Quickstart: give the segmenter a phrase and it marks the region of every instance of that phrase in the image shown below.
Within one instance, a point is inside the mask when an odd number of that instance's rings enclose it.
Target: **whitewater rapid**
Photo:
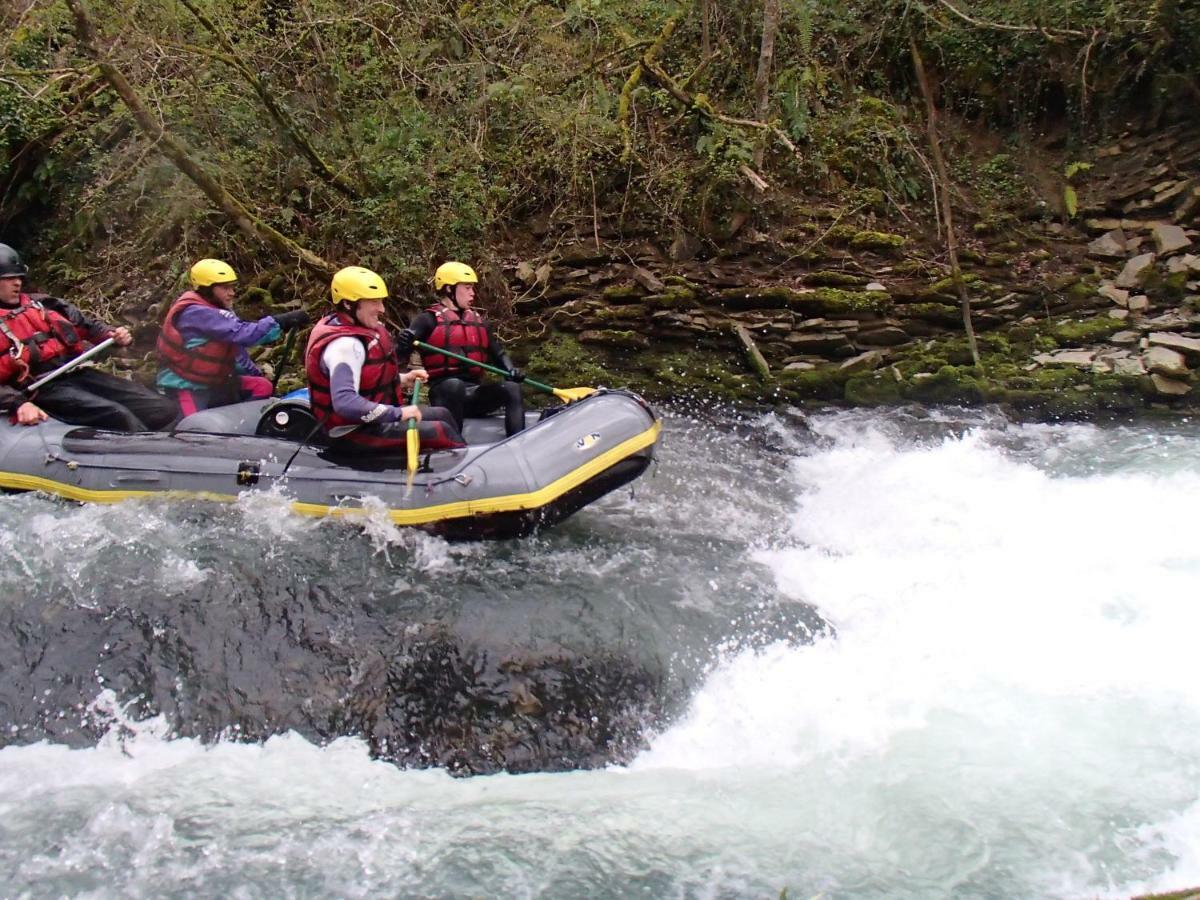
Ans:
[[[564,534],[527,547],[459,548],[376,529],[370,564],[416,592],[435,574],[463,563],[508,574],[514,594],[533,579],[547,601],[575,584],[620,605],[658,604],[696,676],[694,691],[676,718],[630,764],[598,771],[454,779],[441,770],[401,770],[377,760],[353,737],[318,747],[291,733],[252,745],[230,738],[209,746],[172,736],[161,720],[134,721],[100,689],[95,710],[115,724],[98,746],[74,750],[44,743],[0,749],[0,880],[17,896],[272,896],[755,897],[923,897],[1114,897],[1200,885],[1200,683],[1193,674],[1200,613],[1200,547],[1193,524],[1200,505],[1200,429],[1189,424],[1113,427],[1015,425],[992,413],[840,413],[812,418],[815,439],[773,414],[726,431],[678,417],[668,420],[661,471],[632,497],[616,496],[578,516]],[[175,566],[186,581],[214,564],[196,551],[191,524],[160,510],[155,565]],[[830,628],[797,635],[773,628],[748,640],[740,608],[815,608]],[[266,548],[323,539],[323,527],[267,515],[249,539]],[[22,510],[46,523],[85,522],[98,513],[50,505]],[[708,640],[723,621],[729,640]]]

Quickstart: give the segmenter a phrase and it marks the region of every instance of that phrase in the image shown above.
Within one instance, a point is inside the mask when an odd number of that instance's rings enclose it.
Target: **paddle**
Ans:
[[[272,382],[272,394],[275,391],[282,375],[294,345],[296,337],[299,332],[300,328],[293,328],[288,334],[285,340],[284,346],[275,367],[275,372]]]
[[[559,399],[565,402],[571,402],[583,399],[595,393],[596,389],[588,387],[556,388],[526,377],[523,382],[544,392],[553,394]],[[415,347],[451,357],[508,378],[511,373],[501,368],[487,364],[436,346],[418,340],[413,342]]]
[[[418,463],[419,445],[419,434],[416,418],[410,418],[406,435],[407,449],[407,467],[408,473],[406,490],[411,491]],[[413,388],[411,405],[417,406],[419,402],[421,384],[420,380],[415,380]]]
[[[76,368],[107,349],[115,343],[115,338],[110,337],[51,372],[45,375],[21,390],[28,396],[41,387]]]

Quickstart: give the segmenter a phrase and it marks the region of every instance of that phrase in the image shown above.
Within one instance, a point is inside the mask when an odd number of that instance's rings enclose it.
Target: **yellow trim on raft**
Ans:
[[[474,500],[462,501],[414,509],[388,509],[389,519],[399,525],[417,525],[471,516],[538,508],[544,506],[636,452],[656,443],[663,424],[657,419],[650,428],[603,453],[548,485],[533,492]],[[235,501],[237,496],[201,491],[92,490],[34,476],[0,471],[0,487],[19,490],[41,491],[76,501],[108,503],[157,496],[227,502]],[[354,517],[369,514],[365,507],[330,506],[293,500],[289,505],[293,511],[311,517]]]

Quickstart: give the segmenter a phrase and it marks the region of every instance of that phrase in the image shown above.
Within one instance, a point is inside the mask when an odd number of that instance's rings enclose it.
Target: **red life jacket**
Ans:
[[[480,315],[471,308],[461,314],[441,304],[427,309],[437,320],[437,325],[425,343],[452,351],[480,362],[486,362],[488,358],[489,339],[486,324]],[[482,375],[483,370],[477,366],[471,366],[456,359],[431,351],[423,351],[422,362],[432,380],[452,376],[465,376],[478,380]]]
[[[212,386],[222,385],[234,376],[238,346],[226,341],[210,340],[195,347],[187,347],[187,338],[179,331],[178,316],[189,306],[201,305],[221,309],[219,305],[208,300],[194,291],[186,291],[173,303],[166,316],[157,341],[157,352],[163,366],[185,380],[198,384]]]
[[[333,409],[330,376],[321,366],[321,357],[330,342],[341,337],[355,337],[365,342],[366,358],[360,377],[359,392],[365,399],[378,404],[399,405],[397,389],[399,366],[391,337],[382,326],[372,329],[361,326],[344,313],[336,312],[317,323],[310,334],[305,353],[305,368],[309,385],[311,409],[315,417],[326,432],[339,426],[364,424],[335,414]],[[367,435],[360,435],[357,431],[346,435],[348,439],[361,443],[370,443]]]
[[[65,317],[25,294],[20,294],[16,307],[0,307],[0,384],[18,386],[29,379],[32,374],[48,371],[84,352],[88,346],[73,324]]]

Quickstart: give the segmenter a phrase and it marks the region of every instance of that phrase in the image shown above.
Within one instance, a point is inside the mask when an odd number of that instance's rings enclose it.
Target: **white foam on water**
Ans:
[[[1195,469],[1155,475],[1124,472],[1061,478],[1005,454],[987,436],[971,432],[930,446],[904,446],[879,429],[853,433],[835,430],[835,447],[796,460],[792,468],[802,499],[787,523],[792,545],[757,553],[787,597],[814,605],[837,631],[811,646],[776,645],[730,657],[712,674],[682,722],[660,737],[634,768],[668,770],[791,770],[797,778],[867,790],[855,817],[879,808],[869,839],[893,845],[898,861],[950,872],[958,858],[953,843],[933,852],[925,842],[930,826],[968,824],[990,860],[1021,870],[1008,891],[1070,897],[1194,885],[1200,872],[1200,843],[1192,840],[1200,810],[1200,679],[1195,679],[1195,637],[1200,631],[1200,551],[1193,525],[1200,502],[1200,476]],[[1080,441],[1094,441],[1096,429],[1081,429]],[[834,808],[836,790],[823,800]]]
[[[710,477],[746,456],[754,479],[705,493],[675,472],[656,486],[650,503],[668,511],[667,523],[708,542],[749,573],[770,572],[782,603],[813,604],[835,629],[809,645],[781,642],[729,653],[717,662],[680,719],[630,766],[603,771],[456,780],[439,771],[403,771],[371,759],[363,742],[345,738],[320,748],[291,733],[257,745],[172,738],[159,720],[132,722],[103,695],[95,713],[113,720],[110,734],[95,747],[78,750],[47,744],[0,749],[0,871],[12,872],[19,890],[97,897],[195,895],[621,897],[827,896],[884,897],[1113,897],[1200,885],[1200,693],[1191,662],[1200,619],[1200,550],[1192,524],[1200,502],[1200,440],[1133,432],[1119,437],[1091,427],[1011,428],[1000,422],[944,439],[915,440],[865,414],[818,421],[831,443],[783,465],[720,434],[716,452],[694,441],[672,458]],[[402,553],[412,577],[459,565],[522,566],[525,548],[493,558],[393,524],[377,509],[362,523],[329,522],[307,527],[359,529],[378,554]],[[654,567],[653,546],[600,541],[550,546],[558,564],[604,569],[608,552]],[[712,498],[731,507],[732,528],[699,519]],[[755,539],[773,499],[781,539]],[[0,532],[0,555],[27,548]]]

